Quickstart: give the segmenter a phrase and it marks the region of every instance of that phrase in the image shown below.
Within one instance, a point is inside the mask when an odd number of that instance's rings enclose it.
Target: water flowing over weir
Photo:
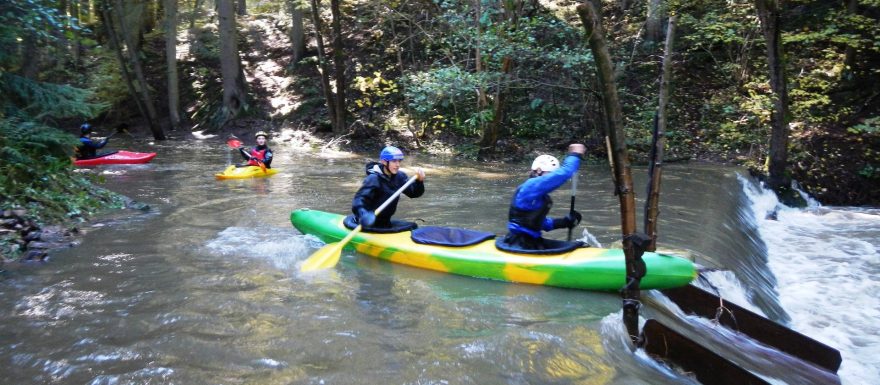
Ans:
[[[302,275],[297,267],[323,243],[295,231],[287,220],[291,210],[303,207],[345,213],[363,176],[364,156],[339,153],[315,154],[283,144],[275,146],[278,175],[260,180],[215,181],[212,174],[223,170],[229,151],[223,144],[195,144],[184,150],[168,143],[154,146],[160,155],[151,164],[135,167],[113,166],[99,169],[111,188],[153,206],[147,214],[118,213],[85,226],[81,246],[54,253],[48,263],[13,266],[0,276],[0,363],[5,372],[0,383],[107,384],[323,383],[332,384],[694,384],[693,380],[629,349],[617,295],[474,279],[389,264],[347,250],[334,270]],[[868,384],[878,377],[877,276],[878,211],[843,208],[778,209],[776,222],[765,218],[766,211],[778,208],[753,183],[737,176],[742,170],[728,167],[691,165],[665,168],[661,199],[660,247],[694,257],[699,264],[719,270],[705,274],[723,296],[842,350],[844,362],[840,372],[844,384]],[[453,159],[410,156],[404,163],[428,168],[427,192],[421,199],[402,199],[397,215],[425,225],[457,226],[503,233],[511,193],[524,177],[524,166],[479,164]],[[646,292],[645,318],[660,315],[690,327],[687,335],[728,354],[756,361],[748,368],[781,384],[820,384],[822,378],[797,378],[797,363],[774,363],[764,351],[704,321],[678,314],[656,292]],[[582,168],[577,207],[585,215],[583,224],[604,246],[613,245],[620,237],[617,203],[606,164]],[[553,216],[568,210],[566,186],[556,192]],[[644,170],[636,170],[636,186],[644,186]],[[195,148],[202,156],[187,156]]]

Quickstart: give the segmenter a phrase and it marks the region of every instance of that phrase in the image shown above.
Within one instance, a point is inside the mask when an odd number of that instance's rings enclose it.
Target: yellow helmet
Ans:
[[[268,140],[268,134],[264,131],[258,131],[255,135],[254,137],[257,138],[260,136],[263,136],[267,138]]]

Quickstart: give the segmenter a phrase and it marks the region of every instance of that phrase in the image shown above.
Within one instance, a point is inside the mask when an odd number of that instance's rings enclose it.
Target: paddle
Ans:
[[[577,187],[578,174],[575,172],[571,180],[571,204],[570,211],[573,215],[575,207],[575,199]],[[571,242],[572,238],[573,225],[572,227],[569,227],[567,241]]]
[[[236,137],[234,136],[230,136],[227,140],[226,142],[229,147],[235,149],[237,149],[242,146],[242,142]]]
[[[238,138],[233,135],[228,138],[226,143],[229,147],[234,149],[238,149],[242,146],[242,142]],[[261,169],[264,173],[267,173],[267,166],[263,162],[258,159],[252,157],[249,159],[255,160],[258,164]]]
[[[339,242],[331,243],[326,245],[314,253],[305,261],[301,267],[301,271],[310,271],[328,268],[335,266],[340,258],[343,247],[357,234],[362,230],[362,225],[359,225]],[[373,212],[377,216],[408,187],[417,180],[418,175],[414,175],[409,178],[405,184],[401,187],[378,208]]]

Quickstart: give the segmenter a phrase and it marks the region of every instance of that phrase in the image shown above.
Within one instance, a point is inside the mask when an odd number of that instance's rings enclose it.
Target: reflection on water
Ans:
[[[347,251],[335,269],[308,274],[298,272],[299,264],[322,245],[315,237],[301,235],[289,224],[289,212],[302,207],[345,213],[364,175],[364,157],[352,154],[302,152],[277,143],[274,165],[285,171],[267,179],[217,181],[213,177],[230,159],[226,146],[222,142],[187,145],[186,151],[169,144],[151,146],[160,154],[153,163],[137,167],[115,166],[102,170],[108,187],[151,205],[150,213],[105,219],[102,226],[88,227],[81,246],[56,253],[49,264],[17,269],[0,280],[0,355],[6,383],[118,384],[122,383],[365,384],[689,384],[693,381],[629,350],[620,320],[620,298],[614,293],[599,293],[496,282],[449,275],[385,263]],[[771,281],[762,278],[766,250],[736,226],[737,184],[733,169],[710,167],[680,168],[666,167],[659,238],[662,246],[693,253],[703,265],[732,269],[767,309],[778,307]],[[427,168],[426,194],[421,199],[402,199],[397,216],[437,226],[459,226],[504,233],[510,195],[523,178],[525,165],[495,165],[412,155],[403,164]],[[582,169],[577,202],[589,233],[605,246],[619,239],[619,217],[606,164]],[[569,202],[565,188],[557,192],[556,202]],[[568,204],[555,207],[553,214],[563,216]],[[560,230],[551,236],[560,240],[568,234]]]

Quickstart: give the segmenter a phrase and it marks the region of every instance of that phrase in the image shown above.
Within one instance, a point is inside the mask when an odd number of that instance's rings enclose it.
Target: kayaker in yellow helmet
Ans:
[[[267,168],[271,168],[271,163],[274,155],[271,149],[267,145],[268,134],[264,131],[259,131],[255,134],[255,138],[257,145],[253,148],[248,150],[244,147],[239,147],[238,149],[243,157],[248,162],[238,167],[253,166],[259,166],[261,162]]]
[[[572,209],[565,217],[553,219],[547,217],[553,203],[549,194],[561,186],[575,174],[586,151],[584,144],[571,144],[568,148],[568,153],[561,165],[558,159],[550,155],[539,155],[532,164],[528,179],[516,189],[509,210],[508,234],[504,237],[496,239],[496,245],[499,249],[512,251],[525,250],[554,252],[560,250],[571,249],[581,246],[581,242],[568,242],[544,239],[541,232],[564,228],[573,228],[579,224],[582,217],[580,213]]]
[[[380,153],[379,162],[370,162],[365,166],[367,175],[352,201],[352,211],[354,215],[346,226],[361,224],[366,231],[392,232],[409,230],[416,227],[415,222],[395,221],[390,219],[395,212],[399,198],[394,199],[378,216],[374,215],[375,210],[405,184],[409,178],[406,173],[400,170],[400,165],[404,157],[403,151],[393,146],[386,146]],[[425,173],[420,167],[416,169],[417,180],[412,184],[403,190],[403,194],[411,198],[421,197],[425,191],[424,187]]]

